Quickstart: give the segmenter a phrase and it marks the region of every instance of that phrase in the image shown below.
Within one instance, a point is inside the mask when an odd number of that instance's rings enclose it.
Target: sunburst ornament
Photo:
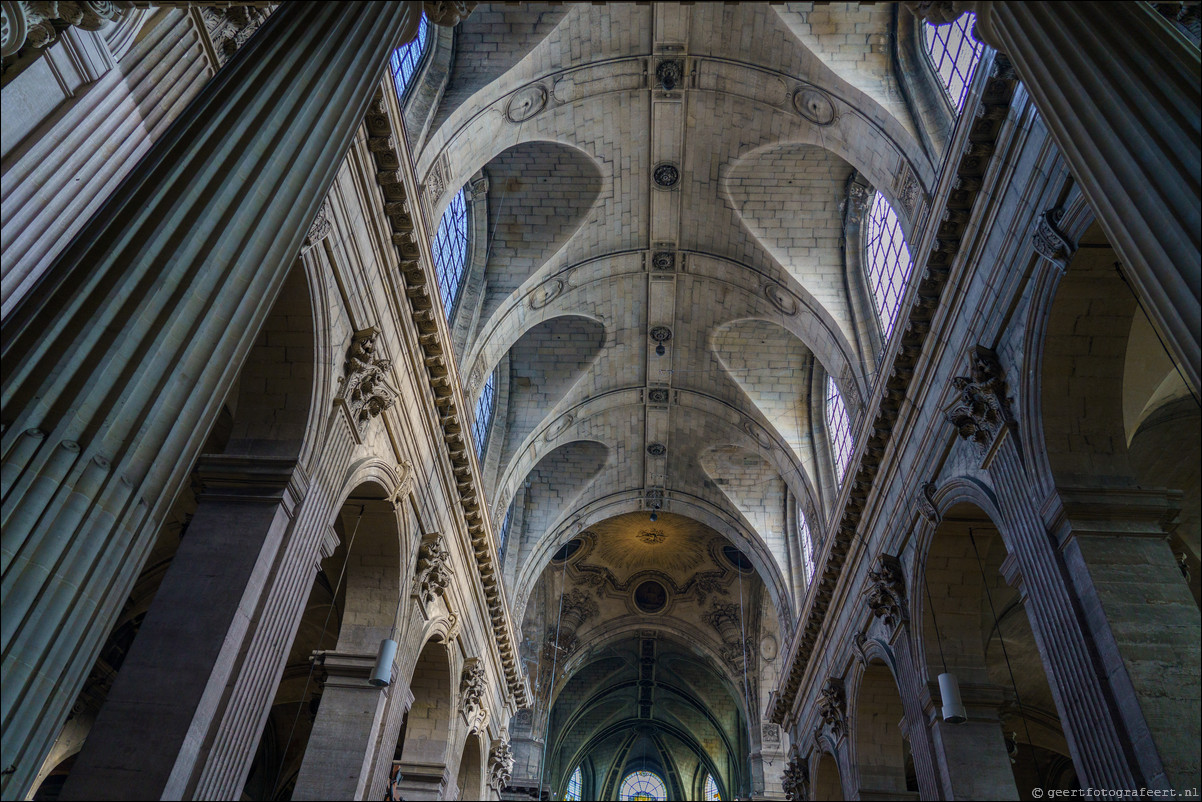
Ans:
[[[662,543],[666,538],[666,534],[660,530],[642,530],[637,536],[639,540],[648,545],[656,545]]]

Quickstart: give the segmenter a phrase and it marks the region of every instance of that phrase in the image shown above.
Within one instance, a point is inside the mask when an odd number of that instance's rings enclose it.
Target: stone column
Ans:
[[[390,695],[401,695],[404,708],[412,703],[413,695],[407,685],[395,684],[385,690],[368,683],[377,654],[353,654],[326,652],[316,656],[325,677],[319,710],[305,753],[293,798],[299,800],[363,799],[375,780],[370,775],[382,717]],[[390,757],[392,745],[388,745]]]
[[[1202,730],[1202,618],[1169,546],[1164,525],[1179,509],[1179,496],[1158,489],[1061,488],[1057,492],[1062,505],[1051,528],[1062,554],[1105,672],[1134,691],[1116,696],[1122,716],[1134,722],[1132,749],[1138,754],[1159,755],[1170,788],[1196,787],[1202,779],[1196,737]]]
[[[0,646],[3,658],[2,735],[4,760],[15,769],[1,779],[3,798],[22,797],[35,775],[151,545],[160,519],[185,480],[227,393],[268,313],[378,85],[390,50],[414,35],[421,10],[419,3],[286,3],[204,89],[8,318],[0,332],[3,379],[3,534],[0,540],[5,608]]]
[[[949,22],[963,10],[976,10],[978,34],[988,43],[1007,54],[1031,96],[1145,304],[1194,391],[1199,391],[1202,320],[1202,248],[1200,180],[1202,126],[1196,109],[1202,86],[1198,56],[1155,11],[1137,2],[1033,2],[1004,0],[996,2],[944,2],[907,4],[932,23]]]
[[[999,712],[1007,696],[1002,689],[993,686],[965,683],[960,685],[962,700],[968,714],[968,721],[958,724],[943,722],[941,710],[942,700],[932,694],[938,690],[938,683],[928,683],[927,695],[933,706],[925,712],[930,732],[940,757],[938,765],[942,799],[977,799],[1018,800],[1019,796],[1005,742]]]
[[[62,799],[165,799],[190,797],[190,782],[202,763],[202,747],[234,670],[247,633],[306,484],[290,459],[213,456],[202,458],[196,472],[201,485],[197,509],[135,641],[62,792]]]

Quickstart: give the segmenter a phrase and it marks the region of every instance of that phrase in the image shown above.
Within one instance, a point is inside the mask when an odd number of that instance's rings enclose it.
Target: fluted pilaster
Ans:
[[[3,325],[3,632],[3,753],[16,770],[3,778],[3,798],[22,796],[76,694],[115,611],[124,600],[154,537],[155,525],[184,479],[260,328],[360,122],[392,49],[414,34],[420,13],[419,3],[286,4],[204,89]]]

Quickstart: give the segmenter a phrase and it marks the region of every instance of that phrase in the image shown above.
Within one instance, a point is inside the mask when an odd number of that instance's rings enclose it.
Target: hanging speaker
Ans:
[[[962,702],[957,678],[952,673],[944,673],[939,675],[938,679],[941,697],[943,702],[942,713],[944,721],[954,724],[966,723],[967,719],[967,713]]]
[[[392,676],[392,669],[398,647],[397,641],[390,639],[383,639],[380,644],[376,663],[371,677],[369,681],[371,685],[378,687],[386,687],[390,685]]]

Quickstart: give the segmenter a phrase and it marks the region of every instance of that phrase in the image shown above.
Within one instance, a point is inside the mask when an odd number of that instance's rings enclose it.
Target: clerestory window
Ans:
[[[441,299],[448,321],[452,321],[455,304],[458,297],[465,271],[467,251],[467,224],[465,190],[461,189],[455,196],[442,215],[433,243],[433,255]]]
[[[850,422],[846,407],[833,377],[828,376],[826,406],[826,416],[829,438],[836,474],[837,484],[841,485],[853,451],[853,445]]]
[[[797,503],[797,521],[798,535],[800,543],[804,581],[808,588],[812,580],[815,568],[812,537],[809,525],[800,503]]]
[[[924,25],[924,36],[927,55],[957,114],[962,109],[975,68],[980,58],[984,46],[971,36],[971,29],[976,20],[975,14],[969,13],[960,16],[955,22],[944,25]]]
[[[667,800],[666,784],[656,773],[640,770],[628,774],[622,781],[619,791],[619,799],[625,802],[629,800],[650,801]]]
[[[704,789],[704,799],[707,802],[721,802],[721,798],[716,781],[713,775],[707,774]]]
[[[582,772],[580,767],[577,767],[569,779],[566,790],[563,797],[564,800],[582,800]]]
[[[495,410],[495,370],[488,378],[477,402],[472,430],[478,457],[482,460]]]
[[[429,26],[424,13],[420,21],[416,37],[410,42],[395,50],[390,58],[390,69],[397,97],[403,107],[406,96],[411,87],[428,48],[429,36]]]
[[[887,343],[892,333],[912,269],[911,258],[898,217],[884,195],[877,191],[873,198],[865,231],[864,260],[880,323],[883,341]]]

